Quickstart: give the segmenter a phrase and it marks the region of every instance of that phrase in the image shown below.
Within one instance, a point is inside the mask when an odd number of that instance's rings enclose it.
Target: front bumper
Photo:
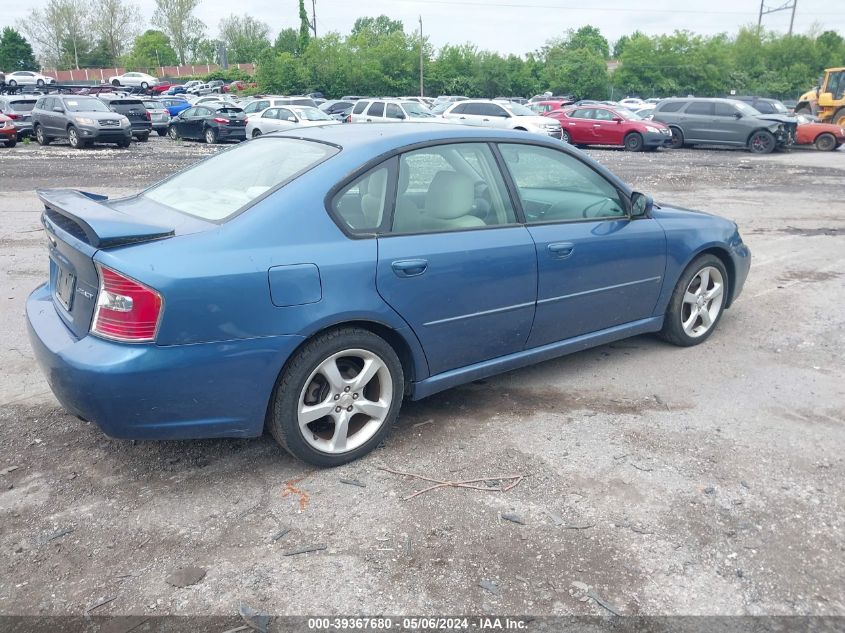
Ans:
[[[131,139],[131,129],[128,127],[99,127],[95,128],[84,126],[78,126],[77,128],[85,141],[92,142],[103,142],[108,143],[119,142]]]
[[[750,270],[751,260],[751,252],[747,245],[742,241],[737,231],[730,245],[731,253],[730,253],[734,268],[733,288],[731,292],[729,301],[726,305],[727,308],[738,298],[742,291]]]
[[[667,134],[650,132],[646,132],[643,134],[644,146],[648,148],[667,147],[671,146],[672,140],[672,134]]]
[[[36,288],[27,300],[26,313],[30,341],[38,363],[55,395],[68,412],[95,423],[109,436],[127,439],[192,439],[218,437],[252,437],[262,434],[266,412],[279,371],[302,340],[299,336],[279,336],[188,345],[169,346],[120,344],[89,335],[78,340],[61,320],[54,306],[48,286]]]

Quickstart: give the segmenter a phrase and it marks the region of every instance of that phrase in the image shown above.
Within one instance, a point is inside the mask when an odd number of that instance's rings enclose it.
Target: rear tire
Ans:
[[[682,149],[684,146],[684,137],[683,133],[680,129],[675,127],[671,127],[672,139],[670,146],[669,144],[670,149]]]
[[[624,146],[626,151],[639,152],[643,150],[644,142],[642,135],[637,132],[631,132],[624,137]]]
[[[262,134],[261,130],[257,129],[254,129],[252,133],[251,138],[257,138],[261,136]]]
[[[137,136],[137,140],[140,142],[147,142],[149,139],[149,134],[142,134]]]
[[[159,136],[162,137],[166,136],[168,134],[168,130],[163,128],[160,128],[156,130],[156,131]]]
[[[36,84],[38,87],[42,87],[45,85],[45,81],[42,79],[37,79]]]
[[[704,254],[692,261],[681,275],[670,299],[660,336],[670,343],[680,346],[693,346],[701,343],[711,336],[722,316],[731,281],[721,260],[714,255]],[[706,284],[702,281],[705,270],[707,274]]]
[[[9,80],[8,85],[13,88],[17,86],[17,84],[16,80],[12,79],[13,80]]]
[[[149,86],[150,85],[146,82],[142,82],[140,85],[140,87],[144,90],[148,90]]]
[[[320,334],[302,347],[283,369],[273,394],[268,422],[269,431],[281,446],[297,458],[320,467],[335,467],[362,457],[380,444],[394,425],[401,406],[404,390],[404,378],[402,366],[394,349],[383,339],[369,331],[357,328],[342,328]],[[327,412],[323,417],[314,418],[323,408]],[[335,372],[323,372],[326,367],[333,367]],[[355,378],[361,378],[363,383],[355,384]],[[333,381],[329,378],[332,374],[337,377]]]
[[[118,87],[121,85],[119,80],[115,79],[111,82],[114,87]]]
[[[132,141],[128,139],[118,142],[117,145],[120,148],[129,148]]]
[[[49,145],[52,139],[45,135],[43,127],[41,125],[37,125],[35,128],[36,141],[37,141],[39,145],[44,146]]]
[[[217,134],[214,128],[208,127],[205,131],[204,136],[205,142],[210,145],[217,144],[218,140]]]
[[[751,135],[748,142],[748,148],[751,153],[758,154],[769,154],[773,152],[776,146],[776,141],[774,136],[766,130],[758,130]]]
[[[816,138],[814,144],[817,150],[822,151],[834,151],[837,147],[836,139],[831,133],[823,133]]]

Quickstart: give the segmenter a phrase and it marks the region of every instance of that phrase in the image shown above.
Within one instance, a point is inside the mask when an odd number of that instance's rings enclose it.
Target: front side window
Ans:
[[[663,102],[659,104],[656,108],[657,111],[662,112],[676,112],[680,110],[684,102],[680,101],[673,102]]]
[[[279,109],[275,108],[270,108],[265,110],[261,116],[261,118],[270,119],[279,119]]]
[[[500,144],[499,148],[518,191],[528,224],[555,222],[581,221],[587,219],[606,219],[626,217],[626,207],[619,191],[601,175],[576,158],[564,152],[545,147],[517,144]]]
[[[424,148],[400,156],[398,186],[392,229],[393,233],[417,233],[491,227],[512,224],[517,220],[501,174],[489,147],[482,143],[463,143]]]
[[[720,102],[715,104],[715,116],[726,117],[732,117],[736,115],[738,111],[735,107],[729,104]]]
[[[230,218],[260,196],[296,177],[337,153],[338,149],[325,144],[297,139],[269,136],[239,145],[228,151],[221,152],[202,162],[143,192],[140,197],[205,220],[220,221]]]
[[[399,119],[404,119],[405,117],[402,111],[398,105],[392,103],[387,105],[386,112],[386,118]]]
[[[286,108],[279,108],[278,111],[277,118],[284,121],[296,121],[296,117],[294,115],[292,111]]]

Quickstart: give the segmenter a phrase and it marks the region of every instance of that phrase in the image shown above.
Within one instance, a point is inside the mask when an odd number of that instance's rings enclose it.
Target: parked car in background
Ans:
[[[236,80],[224,85],[222,91],[225,93],[236,91],[241,91],[250,88],[254,88],[258,85],[254,82],[247,82],[240,80]]]
[[[164,95],[171,96],[180,95],[184,95],[186,92],[186,90],[183,83],[170,86],[167,90],[164,91]]]
[[[13,123],[17,131],[17,137],[19,140],[26,136],[32,135],[32,126],[31,113],[37,101],[36,97],[29,95],[14,95],[0,95],[0,113],[9,118]]]
[[[182,85],[181,88],[182,91],[181,94],[188,94],[188,91],[195,87],[203,84],[204,82],[197,80],[190,80]]]
[[[239,141],[247,139],[245,132],[247,117],[242,108],[228,104],[209,104],[193,106],[179,113],[176,117],[172,118],[168,130],[168,136],[175,141],[181,138],[203,140],[209,144],[233,140]]]
[[[514,103],[501,103],[488,100],[467,100],[454,103],[442,113],[442,117],[449,122],[475,126],[487,127],[525,131],[554,137],[559,139],[561,135],[561,126],[559,122],[552,118],[537,115],[525,106]]]
[[[791,112],[780,100],[760,97],[740,96],[737,97],[733,96],[729,98],[746,103],[762,114],[775,114],[790,115]]]
[[[303,128],[324,125],[340,124],[341,121],[334,119],[320,109],[307,106],[287,106],[285,107],[272,107],[248,117],[246,128],[246,138],[254,138],[268,133],[295,128]]]
[[[132,135],[140,141],[145,142],[148,140],[153,127],[150,113],[147,109],[142,99],[137,97],[125,97],[117,95],[103,94],[98,97],[106,103],[111,110],[123,115],[129,120],[131,125]]]
[[[825,151],[832,151],[837,149],[845,143],[845,127],[833,124],[819,123],[807,116],[803,115],[799,115],[795,143],[797,145],[814,145],[818,150]]]
[[[529,102],[527,106],[531,111],[537,114],[542,115],[548,112],[560,109],[571,104],[572,100],[549,100],[545,101]]]
[[[225,82],[219,79],[217,80],[212,80],[207,83],[207,85],[211,90],[211,92],[218,93],[222,93]]]
[[[113,76],[109,78],[108,82],[114,86],[123,86],[140,88],[146,90],[158,83],[158,79],[148,74],[139,72],[128,72],[121,75]]]
[[[594,145],[621,146],[630,151],[654,150],[658,148],[670,146],[672,141],[671,131],[663,124],[644,120],[626,108],[611,108],[607,106],[587,105],[547,113],[547,117],[557,119],[562,126],[561,135],[562,140],[575,145]]]
[[[194,95],[190,100],[193,105],[213,104],[228,103],[234,105],[234,101],[232,101],[229,95],[217,94],[207,94],[209,95],[199,97]]]
[[[435,105],[444,102],[451,103],[455,102],[468,100],[469,98],[464,96],[448,95],[440,95],[435,99],[434,103]]]
[[[165,105],[160,100],[143,100],[143,104],[150,116],[150,120],[153,130],[160,136],[164,136],[167,134],[171,116],[169,111]]]
[[[40,191],[50,274],[26,301],[26,318],[31,346],[55,396],[69,413],[98,425],[106,434],[120,438],[165,439],[257,437],[268,430],[293,456],[320,467],[337,466],[361,457],[384,442],[406,397],[417,400],[455,386],[631,336],[655,332],[674,345],[690,347],[707,341],[742,291],[751,259],[734,222],[706,213],[655,205],[584,153],[553,139],[505,131],[454,126],[336,125],[268,135],[208,158],[132,197],[114,200],[66,189]],[[702,356],[690,348],[672,362],[695,367]],[[704,355],[718,358],[718,346]]]
[[[365,96],[347,95],[341,97],[341,100],[346,101],[357,101],[364,98],[368,98]]]
[[[618,105],[633,110],[641,108],[645,103],[642,99],[638,98],[629,97],[618,101]]]
[[[132,128],[128,117],[111,110],[104,102],[95,96],[53,94],[39,97],[32,111],[33,130],[39,145],[48,145],[52,140],[67,138],[72,148],[81,149],[93,143],[115,143],[120,147],[129,147],[132,136]]]
[[[264,110],[270,107],[277,107],[294,105],[316,107],[315,103],[310,97],[300,96],[265,96],[256,98],[243,104],[243,108],[247,115],[250,115]]]
[[[172,117],[176,115],[180,112],[191,107],[191,103],[185,99],[180,97],[163,97],[158,100],[168,111],[169,115]]]
[[[438,117],[417,101],[404,101],[396,99],[363,99],[356,102],[351,112],[349,121],[353,123],[371,123],[376,122],[381,123],[418,122],[436,122]]]
[[[719,145],[748,148],[752,153],[765,154],[790,145],[794,142],[797,123],[794,117],[782,115],[763,115],[746,103],[730,99],[708,98],[673,98],[661,101],[655,108],[652,120],[666,124],[672,132],[672,148],[679,148],[691,145]]]
[[[329,100],[317,107],[331,117],[338,120],[342,120],[346,117],[342,114],[353,107],[355,102],[346,100]]]
[[[10,148],[15,147],[18,139],[18,132],[13,120],[4,114],[0,114],[0,143],[3,143],[5,146]]]
[[[11,87],[36,85],[34,86],[43,86],[55,83],[55,78],[44,75],[34,71],[17,71],[6,74],[6,84]]]
[[[213,92],[213,89],[206,83],[200,83],[190,87],[185,90],[188,95],[193,95],[200,96],[207,95]]]

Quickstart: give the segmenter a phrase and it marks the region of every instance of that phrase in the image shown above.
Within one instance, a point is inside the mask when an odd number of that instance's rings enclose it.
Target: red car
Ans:
[[[247,82],[240,80],[236,80],[228,84],[225,84],[222,89],[224,93],[228,93],[234,90],[239,91],[244,90],[248,88],[253,88],[257,86],[257,84],[253,82]]]
[[[623,108],[614,108],[602,105],[585,105],[564,110],[552,111],[544,114],[560,121],[562,129],[562,140],[575,145],[602,145],[621,146],[630,151],[654,150],[660,147],[667,147],[671,145],[671,132],[667,125],[645,119]]]
[[[806,145],[813,144],[818,150],[825,151],[832,151],[838,149],[845,141],[845,128],[838,125],[819,123],[814,122],[806,117],[800,115],[797,127],[795,145]]]
[[[559,100],[551,99],[527,104],[530,110],[542,115],[555,110],[563,108],[571,104],[573,100]]]
[[[0,142],[4,142],[7,147],[14,147],[17,142],[17,129],[12,119],[6,115],[0,114]]]

